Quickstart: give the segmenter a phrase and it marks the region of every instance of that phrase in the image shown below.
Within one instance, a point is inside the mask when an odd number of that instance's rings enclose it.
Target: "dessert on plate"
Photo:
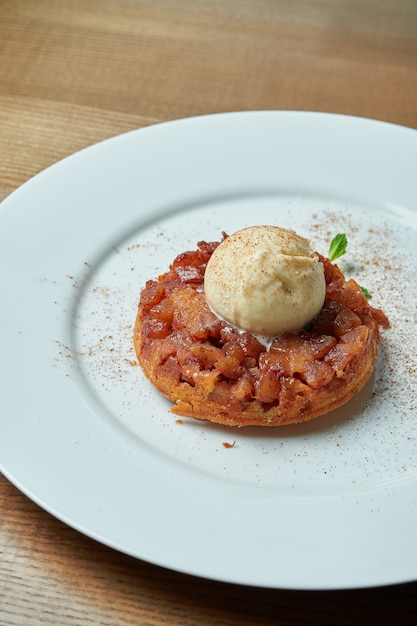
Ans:
[[[148,379],[166,397],[173,402],[172,413],[232,426],[277,426],[310,420],[341,406],[364,387],[375,367],[381,327],[386,328],[389,324],[383,312],[371,307],[365,294],[354,279],[346,280],[340,268],[329,259],[313,251],[308,240],[293,231],[274,226],[253,226],[224,237],[221,242],[199,242],[196,250],[183,252],[175,258],[168,271],[156,279],[148,281],[141,292],[134,332],[134,342],[138,361]]]

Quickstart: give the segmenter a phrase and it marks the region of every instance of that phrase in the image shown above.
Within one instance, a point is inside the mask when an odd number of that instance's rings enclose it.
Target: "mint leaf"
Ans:
[[[360,288],[362,292],[368,300],[372,298],[372,296],[369,292],[365,287],[360,286]]]
[[[338,234],[332,240],[329,248],[328,257],[331,262],[332,262],[344,254],[345,254],[347,246],[347,238],[345,234]]]

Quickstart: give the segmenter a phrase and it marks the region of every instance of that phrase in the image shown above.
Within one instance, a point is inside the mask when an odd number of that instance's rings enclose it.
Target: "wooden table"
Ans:
[[[39,171],[63,157],[101,139],[161,121],[214,112],[254,109],[293,109],[335,112],[374,118],[417,128],[417,2],[411,0],[119,0],[0,0],[0,200]],[[245,588],[196,579],[129,558],[98,544],[62,524],[31,502],[4,478],[0,476],[0,625],[76,624],[221,625],[254,624],[414,624],[417,614],[417,583],[353,591],[307,592]]]

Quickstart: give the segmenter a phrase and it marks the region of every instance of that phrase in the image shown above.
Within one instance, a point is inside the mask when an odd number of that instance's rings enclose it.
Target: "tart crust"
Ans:
[[[217,317],[209,308],[203,290],[204,273],[209,258],[220,242],[203,242],[198,242],[198,249],[178,255],[167,272],[155,280],[148,281],[141,293],[134,331],[134,343],[138,361],[148,379],[167,398],[173,402],[172,412],[179,416],[187,416],[231,426],[277,426],[307,421],[324,414],[344,404],[364,387],[375,367],[380,334],[379,326],[387,328],[389,323],[382,311],[372,308],[355,280],[346,280],[338,266],[318,254],[323,265],[326,283],[326,297],[322,310],[310,325],[298,333],[287,333],[273,339],[268,349],[249,333],[239,331]]]

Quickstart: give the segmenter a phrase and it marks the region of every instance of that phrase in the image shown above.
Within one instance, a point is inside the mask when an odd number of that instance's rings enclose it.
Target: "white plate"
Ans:
[[[417,578],[417,430],[415,390],[417,359],[416,324],[417,136],[414,130],[368,120],[333,115],[295,112],[240,112],[175,121],[124,134],[71,156],[33,178],[5,200],[0,211],[1,327],[1,465],[3,473],[27,495],[58,518],[87,535],[128,554],[179,571],[228,582],[277,588],[320,589],[359,587],[407,581]],[[273,223],[294,228],[311,239],[316,249],[326,254],[331,237],[346,231],[350,244],[342,266],[373,294],[372,305],[384,308],[393,328],[384,333],[374,383],[344,409],[304,425],[268,430],[223,428],[187,419],[178,424],[167,403],[148,385],[135,361],[131,338],[139,292],[145,281],[164,271],[178,252],[195,247],[197,240],[218,240],[222,230],[230,232],[254,223]]]

